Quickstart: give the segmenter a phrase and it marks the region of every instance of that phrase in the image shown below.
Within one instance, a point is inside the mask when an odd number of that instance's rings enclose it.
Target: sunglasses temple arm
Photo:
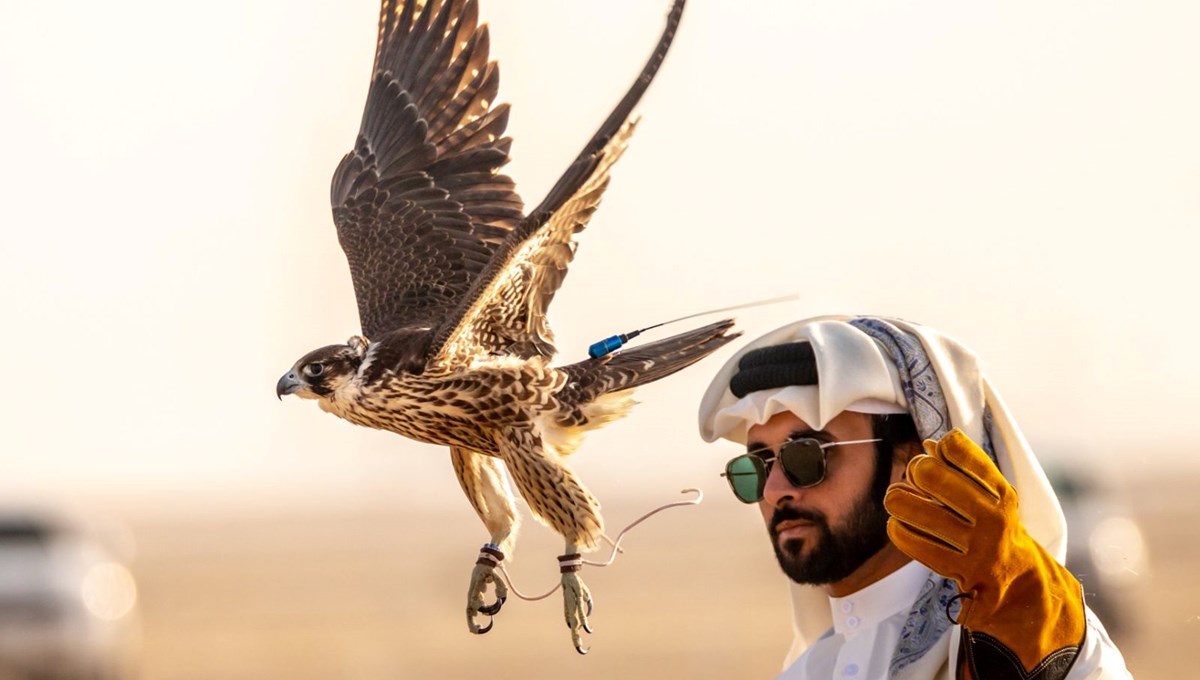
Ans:
[[[880,438],[874,438],[872,439],[853,440],[830,442],[821,444],[822,449],[836,446],[869,443],[884,441]]]

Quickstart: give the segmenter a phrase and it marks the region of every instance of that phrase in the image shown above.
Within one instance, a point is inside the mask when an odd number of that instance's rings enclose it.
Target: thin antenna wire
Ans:
[[[643,328],[638,331],[639,333],[665,325],[702,316],[779,303],[796,300],[800,297],[798,293],[790,295],[755,301],[691,314]]]
[[[778,303],[798,299],[798,294],[791,295],[755,301],[727,307],[698,312],[629,332],[608,337],[591,345],[588,350],[589,356],[594,359],[600,358],[621,348],[625,343],[641,334],[642,332],[680,321],[706,315]]]

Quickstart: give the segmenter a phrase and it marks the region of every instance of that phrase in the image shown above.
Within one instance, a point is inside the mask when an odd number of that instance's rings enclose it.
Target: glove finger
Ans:
[[[927,566],[937,573],[958,580],[958,569],[964,561],[964,555],[941,541],[918,530],[893,517],[887,522],[887,532],[890,540],[898,549],[911,558]]]
[[[999,470],[986,453],[959,429],[955,428],[940,440],[937,447],[937,457],[961,472],[995,498],[1001,498],[1001,491],[1010,487]]]
[[[996,499],[989,494],[984,493],[974,481],[966,477],[957,469],[938,458],[922,455],[913,458],[906,470],[907,483],[956,513],[968,525],[975,526],[978,520],[988,515],[988,509],[996,506]]]
[[[898,521],[911,531],[920,533],[927,541],[935,541],[960,555],[966,553],[972,526],[956,513],[920,491],[904,483],[897,483],[889,487],[884,499],[884,506],[893,519]],[[892,524],[889,520],[889,531]]]
[[[927,455],[933,456],[937,455],[936,449],[937,449],[938,440],[932,439],[925,439],[922,443],[922,447]]]

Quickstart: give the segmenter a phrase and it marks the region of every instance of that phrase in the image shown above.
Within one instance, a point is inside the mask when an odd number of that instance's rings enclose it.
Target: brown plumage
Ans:
[[[354,146],[335,170],[331,193],[334,219],[351,271],[363,332],[345,344],[324,347],[303,356],[279,382],[276,393],[316,399],[321,408],[356,424],[391,431],[419,441],[450,446],[453,467],[468,498],[490,532],[491,543],[510,551],[518,519],[509,480],[528,502],[531,512],[565,538],[567,553],[594,547],[604,531],[598,504],[563,459],[578,447],[582,433],[623,416],[631,405],[630,390],[686,367],[733,339],[728,320],[602,358],[562,367],[548,365],[556,350],[545,314],[575,254],[574,236],[585,228],[635,127],[629,115],[656,73],[677,28],[685,1],[675,0],[660,40],[638,79],[538,207],[527,213],[512,181],[498,171],[507,162],[511,140],[504,136],[509,106],[496,103],[499,69],[488,57],[488,28],[477,24],[476,0],[384,0],[381,8],[377,52],[361,128]],[[474,615],[497,613],[506,591],[489,565],[481,564],[473,571],[467,611],[470,630],[483,633]],[[568,621],[577,648],[591,597],[575,572],[563,575]],[[499,602],[485,607],[482,597],[487,583],[494,583]]]

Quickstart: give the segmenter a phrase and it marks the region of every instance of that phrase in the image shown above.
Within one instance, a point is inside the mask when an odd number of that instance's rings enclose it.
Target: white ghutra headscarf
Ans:
[[[702,399],[699,418],[701,436],[708,442],[724,439],[745,445],[748,429],[782,412],[793,412],[814,429],[821,429],[843,410],[869,414],[910,413],[920,437],[938,439],[957,426],[988,452],[1020,497],[1019,513],[1028,533],[1061,562],[1066,554],[1066,527],[1061,508],[1041,467],[1004,404],[980,370],[977,358],[961,344],[931,329],[897,319],[874,317],[825,316],[793,323],[766,334],[743,347],[719,371]],[[753,391],[738,399],[728,388],[742,357],[751,350],[794,342],[810,342],[816,358],[818,384]],[[915,598],[890,664],[890,677],[924,656],[951,626],[945,608],[958,591],[953,581],[934,575]],[[785,669],[832,624],[825,594],[819,587],[791,583],[794,639],[784,664]]]

